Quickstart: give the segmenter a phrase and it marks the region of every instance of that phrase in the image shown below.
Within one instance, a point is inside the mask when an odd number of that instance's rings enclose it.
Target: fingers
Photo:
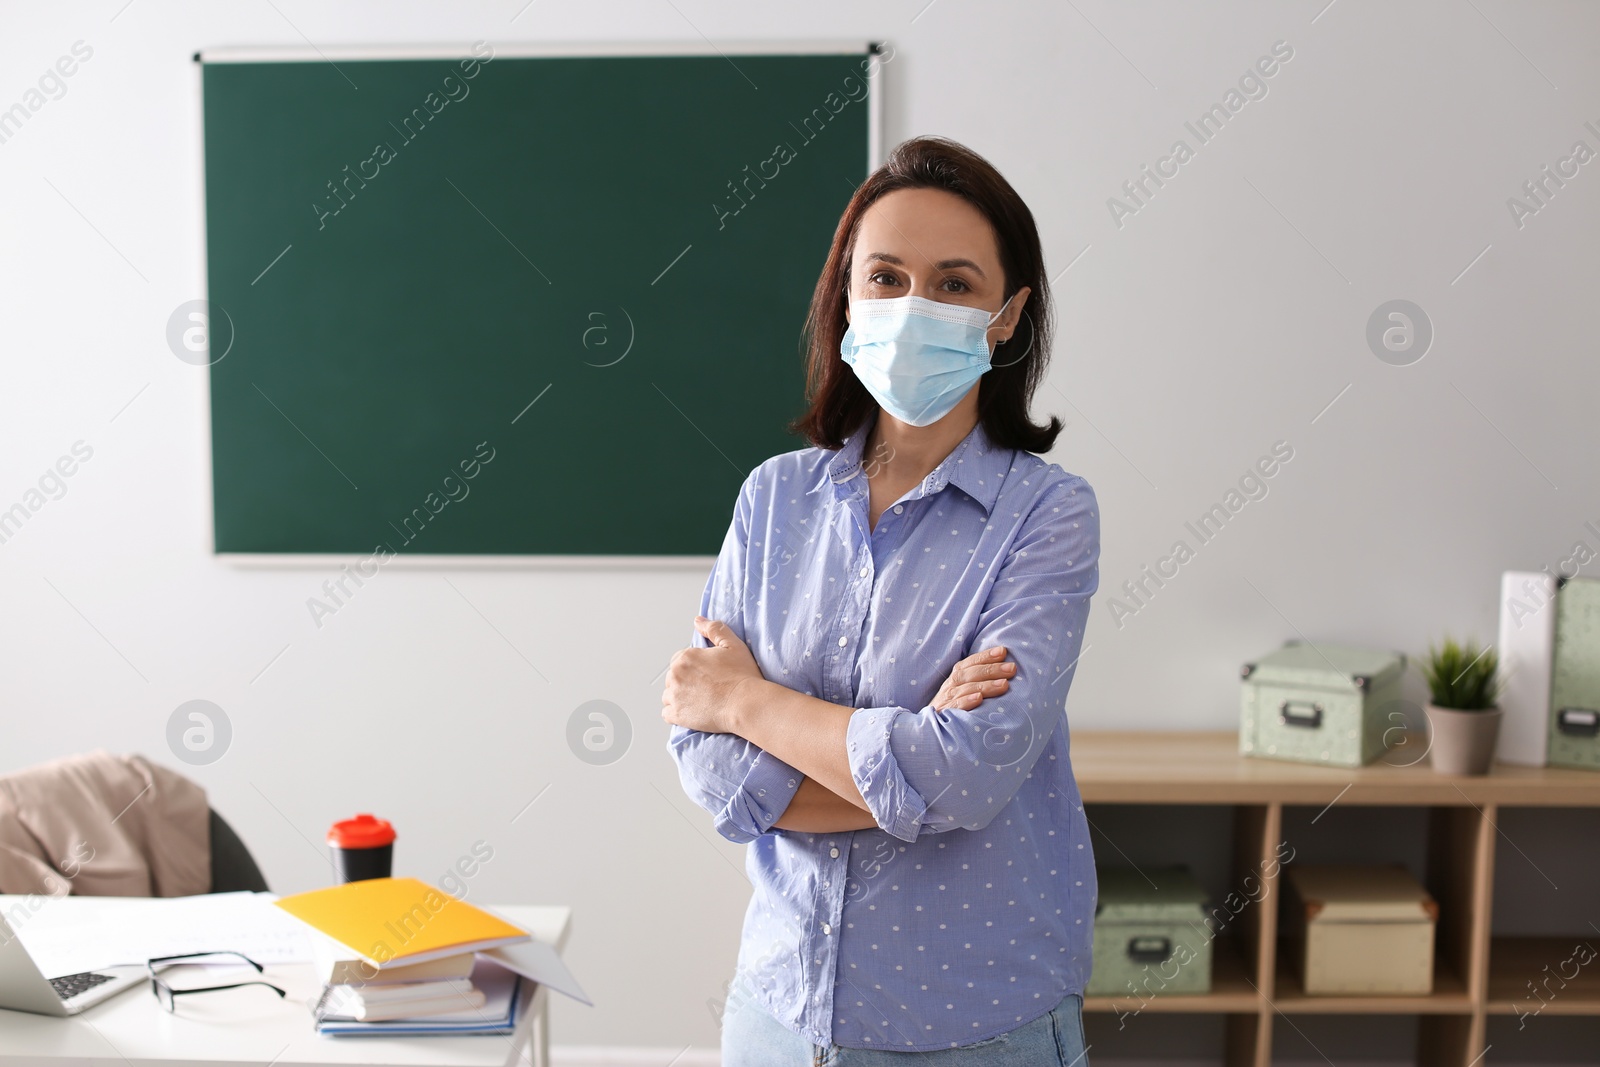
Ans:
[[[980,682],[992,679],[1004,679],[1014,677],[1016,672],[1016,664],[1012,661],[999,662],[992,659],[988,661],[965,666],[959,665],[952,671],[951,680],[958,684]]]
[[[980,650],[957,662],[955,668],[999,661],[1005,658],[1006,650],[1004,646],[993,646],[989,648]]]
[[[1007,651],[1004,646],[995,646],[979,651],[960,660],[953,667],[949,680],[950,684],[967,681],[974,681],[986,678],[1007,676],[1014,671],[1014,665],[1004,663]],[[1009,670],[997,670],[1003,666]]]
[[[979,651],[957,662],[954,669],[967,669],[1001,663],[1007,659],[1007,649],[1003,646],[994,646]]]
[[[713,620],[697,615],[695,619],[696,629],[714,645],[721,646],[728,646],[738,637],[726,622],[719,620]]]
[[[977,706],[985,696],[996,696],[1008,691],[1007,680],[1016,675],[1016,664],[1005,659],[1007,652],[1006,646],[994,646],[981,650],[957,662],[933,702],[935,709],[955,708],[969,710]]]
[[[1007,691],[1009,684],[1008,679],[1002,678],[966,683],[952,688],[952,697],[962,698],[973,696],[983,697],[999,695]]]
[[[974,693],[954,697],[945,705],[945,709],[954,709],[966,711],[970,711],[978,707],[986,694]]]
[[[1008,691],[1009,683],[1007,679],[1001,678],[952,686],[942,694],[942,702],[936,702],[935,707],[949,709],[971,710],[976,707],[987,697],[1001,696]]]

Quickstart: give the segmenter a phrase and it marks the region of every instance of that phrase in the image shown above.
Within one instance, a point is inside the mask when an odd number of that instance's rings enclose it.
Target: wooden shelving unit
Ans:
[[[1433,993],[1420,996],[1343,996],[1307,995],[1300,989],[1300,979],[1280,952],[1278,960],[1273,1002],[1277,1009],[1286,1013],[1325,1014],[1464,1014],[1472,1012],[1472,1004],[1464,979],[1448,963],[1436,962]]]
[[[1586,938],[1581,935],[1573,938],[1537,937],[1492,939],[1485,1011],[1491,1015],[1516,1015],[1536,1009],[1541,1013],[1560,1015],[1600,1015],[1600,959],[1578,968],[1569,980],[1563,980],[1566,969],[1560,965],[1571,957],[1575,942],[1586,941],[1600,949],[1600,937]]]
[[[1085,805],[1222,806],[1233,809],[1232,886],[1257,889],[1214,945],[1213,989],[1206,995],[1085,998],[1087,1013],[1181,1013],[1224,1016],[1224,1061],[1232,1067],[1271,1067],[1274,1018],[1316,1015],[1403,1015],[1416,1017],[1418,1067],[1471,1067],[1484,1062],[1487,1016],[1525,1013],[1532,1002],[1529,982],[1547,978],[1550,990],[1543,1013],[1600,1017],[1600,959],[1578,968],[1559,966],[1583,940],[1600,948],[1600,933],[1577,931],[1569,938],[1492,937],[1491,922],[1498,812],[1504,807],[1600,808],[1600,774],[1576,770],[1498,766],[1486,777],[1454,777],[1435,774],[1425,761],[1405,767],[1382,762],[1354,769],[1241,757],[1234,733],[1075,732],[1070,743],[1074,771]],[[1322,809],[1336,805],[1422,809],[1426,812],[1427,886],[1440,905],[1435,952],[1435,989],[1427,997],[1307,996],[1281,950],[1278,927],[1279,869],[1286,807]],[[1565,981],[1546,968],[1577,975]]]
[[[1160,995],[1143,998],[1127,996],[1086,996],[1084,1003],[1085,1010],[1120,1014],[1131,1012],[1200,1013],[1237,1012],[1253,1013],[1257,1010],[1258,996],[1252,981],[1252,970],[1243,948],[1234,937],[1222,936],[1214,942],[1212,990],[1205,995]]]

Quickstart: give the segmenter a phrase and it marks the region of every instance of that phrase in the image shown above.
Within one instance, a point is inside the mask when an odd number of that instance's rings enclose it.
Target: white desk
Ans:
[[[0,1009],[0,1067],[136,1067],[252,1064],[279,1067],[339,1067],[343,1065],[393,1065],[397,1067],[506,1067],[515,1063],[548,1067],[548,989],[525,981],[516,1033],[507,1035],[379,1037],[334,1037],[315,1034],[308,1002],[321,990],[310,964],[267,965],[262,977],[287,990],[285,999],[257,986],[181,998],[176,1015],[163,1011],[144,982],[76,1016],[62,1019]],[[570,930],[571,908],[563,906],[492,906],[494,911],[562,951]],[[112,914],[123,898],[65,897],[47,902],[55,918],[72,913],[55,909],[82,909],[82,914]],[[0,911],[8,912],[22,897],[0,895]]]

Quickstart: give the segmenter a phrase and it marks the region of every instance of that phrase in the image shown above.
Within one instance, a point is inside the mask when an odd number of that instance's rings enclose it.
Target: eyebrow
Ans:
[[[934,264],[935,269],[946,270],[961,267],[969,268],[981,278],[986,279],[986,274],[974,261],[964,258],[952,258],[940,261]],[[866,262],[880,261],[903,267],[905,262],[892,254],[881,252],[874,252],[866,256]]]

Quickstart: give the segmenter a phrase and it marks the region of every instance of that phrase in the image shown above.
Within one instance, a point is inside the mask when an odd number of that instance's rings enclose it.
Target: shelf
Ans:
[[[1491,940],[1486,1012],[1493,1015],[1600,1015],[1600,957],[1591,956],[1586,964],[1578,965],[1573,950],[1582,943],[1592,953],[1600,952],[1600,937],[1578,934],[1570,937],[1496,937]],[[1530,981],[1539,991],[1537,995],[1529,985]],[[1563,980],[1565,974],[1574,974],[1571,978]]]
[[[1439,1015],[1472,1014],[1473,1005],[1464,982],[1454,970],[1440,960],[1435,961],[1434,992],[1424,995],[1362,994],[1350,995],[1305,994],[1300,977],[1291,964],[1286,944],[1280,943],[1277,958],[1276,994],[1273,1007],[1286,1014],[1420,1014]]]
[[[1250,980],[1245,961],[1236,939],[1224,935],[1213,943],[1212,990],[1203,994],[1168,994],[1154,993],[1143,999],[1130,994],[1126,996],[1090,996],[1084,998],[1083,1011],[1119,1014],[1170,1013],[1217,1014],[1257,1012],[1261,1003]]]
[[[1435,773],[1425,760],[1414,766],[1391,766],[1381,761],[1356,769],[1241,756],[1234,732],[1172,733],[1085,731],[1071,736],[1071,761],[1082,799],[1095,803],[1329,804],[1337,798],[1340,803],[1457,806],[1496,804],[1520,806],[1600,806],[1600,772],[1560,768],[1538,768],[1496,764],[1490,774],[1481,776],[1448,776]]]
[[[1273,1067],[1275,1047],[1294,1057],[1306,1035],[1355,1034],[1373,1026],[1406,1035],[1414,1067],[1482,1067],[1488,1057],[1501,1057],[1506,1029],[1516,1030],[1535,1061],[1565,1055],[1562,1032],[1600,1025],[1600,955],[1573,973],[1573,949],[1580,942],[1600,948],[1600,931],[1559,938],[1494,937],[1492,913],[1497,893],[1496,847],[1513,848],[1500,820],[1509,810],[1534,809],[1565,824],[1559,809],[1588,809],[1586,829],[1600,810],[1600,772],[1498,765],[1485,777],[1437,775],[1428,765],[1342,768],[1240,756],[1233,732],[1179,733],[1075,732],[1071,738],[1071,765],[1084,803],[1107,824],[1092,829],[1109,847],[1096,848],[1101,862],[1184,863],[1204,872],[1202,883],[1221,899],[1243,900],[1216,945],[1212,990],[1204,995],[1086,996],[1083,1008],[1092,1025],[1120,1033],[1130,1015],[1144,1018],[1128,1031],[1151,1036],[1150,1050],[1177,1063],[1183,1043],[1159,1042],[1179,1033],[1204,1035],[1227,1067]],[[1425,996],[1306,995],[1279,932],[1285,864],[1394,862],[1398,857],[1414,870],[1438,903],[1434,991]],[[1567,830],[1515,848],[1515,852],[1570,847],[1595,835]],[[1586,875],[1561,881],[1566,896],[1594,897]],[[1548,999],[1530,1000],[1529,982],[1548,983]],[[1555,928],[1582,927],[1585,923],[1568,914]],[[1169,811],[1206,808],[1205,814],[1173,818]],[[1533,1013],[1557,1017],[1520,1029]],[[1190,840],[1198,826],[1214,844]]]

